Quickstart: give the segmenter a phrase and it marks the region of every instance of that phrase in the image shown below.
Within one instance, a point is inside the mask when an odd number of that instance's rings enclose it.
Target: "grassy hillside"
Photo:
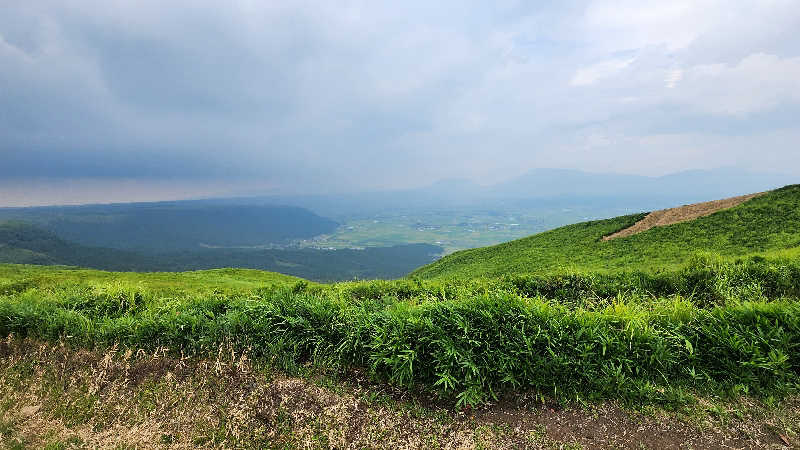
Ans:
[[[15,220],[34,224],[57,235],[64,240],[86,246],[118,249],[152,253],[183,250],[194,250],[209,246],[235,247],[240,246],[263,246],[271,244],[283,244],[294,239],[304,239],[332,232],[337,228],[337,223],[302,208],[284,206],[219,204],[208,201],[179,201],[171,202],[20,208],[0,208],[0,221]]]
[[[100,268],[117,271],[146,270],[151,262],[150,258],[128,251],[103,248],[89,247],[65,241],[51,232],[23,222],[9,221],[0,223],[0,263],[34,264],[49,265],[58,264]]]
[[[684,264],[694,254],[704,251],[714,252],[724,257],[733,257],[757,253],[780,251],[800,247],[800,185],[793,185],[776,190],[738,206],[692,221],[656,228],[624,238],[603,242],[602,237],[632,225],[647,214],[639,214],[572,225],[495,246],[457,252],[413,272],[412,276],[422,278],[451,277],[488,277],[518,273],[543,274],[569,271],[588,272],[614,271],[626,268],[645,270],[669,268]]]
[[[0,263],[55,265],[66,265],[114,271],[182,271],[211,269],[223,267],[249,268],[283,273],[319,281],[386,278],[400,278],[416,267],[430,261],[441,251],[441,247],[425,244],[413,244],[396,246],[367,248],[362,250],[344,249],[333,251],[313,249],[259,249],[213,248],[188,251],[174,251],[157,254],[150,254],[110,248],[90,247],[63,240],[51,232],[23,222],[0,222]]]

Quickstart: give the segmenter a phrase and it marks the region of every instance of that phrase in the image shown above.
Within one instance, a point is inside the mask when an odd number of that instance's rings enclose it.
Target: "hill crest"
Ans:
[[[413,272],[410,276],[422,278],[452,278],[493,277],[517,274],[538,274],[598,272],[612,272],[623,270],[658,271],[684,265],[699,253],[712,253],[724,258],[737,258],[788,251],[795,252],[800,250],[800,185],[790,185],[751,198],[737,205],[691,220],[653,228],[618,239],[606,240],[602,238],[627,229],[646,218],[646,213],[573,224],[498,245],[456,252]]]
[[[765,194],[765,192],[756,193],[723,199],[680,206],[651,212],[641,220],[636,223],[632,226],[603,237],[604,241],[620,238],[643,232],[655,227],[665,226],[689,221],[710,215],[719,211],[737,206],[751,199]]]

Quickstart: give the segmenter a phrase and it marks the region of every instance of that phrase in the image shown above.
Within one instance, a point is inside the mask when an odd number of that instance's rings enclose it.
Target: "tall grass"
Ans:
[[[724,263],[712,258],[700,258],[681,271],[652,274],[632,272],[613,275],[519,276],[482,280],[429,282],[409,280],[316,285],[294,280],[252,288],[225,291],[212,288],[190,292],[109,280],[96,284],[90,279],[62,280],[58,283],[43,283],[41,278],[8,279],[0,287],[0,335],[14,334],[68,342],[89,347],[119,344],[139,348],[167,347],[178,354],[205,355],[226,344],[291,371],[309,362],[339,370],[360,369],[383,381],[439,394],[459,405],[475,405],[512,390],[533,390],[563,398],[615,398],[661,402],[679,401],[688,389],[701,389],[771,395],[797,389],[800,378],[800,265],[789,261],[778,262],[755,259]]]

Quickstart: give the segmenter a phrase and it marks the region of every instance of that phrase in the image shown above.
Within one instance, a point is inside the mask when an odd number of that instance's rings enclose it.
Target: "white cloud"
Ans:
[[[683,77],[683,70],[679,69],[674,69],[668,71],[665,77],[665,87],[672,89],[676,87]]]
[[[570,81],[570,84],[574,86],[584,86],[593,84],[599,80],[611,77],[617,74],[634,62],[635,58],[628,58],[626,59],[612,59],[593,64],[584,68],[578,69]]]
[[[679,88],[667,99],[687,104],[701,112],[726,115],[743,115],[768,110],[783,104],[800,103],[800,57],[784,58],[769,54],[760,53],[749,55],[734,65],[722,64],[708,64],[695,66],[687,69]]]
[[[800,9],[796,0],[679,0],[652,2],[636,0],[593,0],[588,2],[578,29],[572,32],[581,35],[589,52],[595,57],[633,50],[658,49],[665,54],[692,64],[719,62],[731,62],[757,52],[775,53],[779,50],[796,53],[796,31],[800,25]]]
[[[637,0],[612,0],[610,1],[592,1],[586,9],[585,17],[586,25],[600,39],[594,44],[604,46],[609,51],[640,48],[652,45],[662,45],[671,51],[684,48],[715,23],[719,9],[714,6],[725,2],[702,0],[675,0],[659,2],[645,2]]]

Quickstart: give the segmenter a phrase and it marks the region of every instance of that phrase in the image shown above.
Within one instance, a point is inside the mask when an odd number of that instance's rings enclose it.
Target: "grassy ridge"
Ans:
[[[768,395],[796,391],[800,369],[800,306],[795,296],[800,285],[800,266],[795,262],[752,259],[734,263],[701,258],[680,271],[659,274],[633,273],[578,277],[513,277],[465,282],[425,282],[412,280],[315,285],[291,279],[262,280],[258,287],[235,286],[222,290],[213,277],[226,275],[215,271],[195,279],[191,293],[179,285],[192,275],[177,274],[175,282],[151,285],[160,274],[124,281],[110,276],[105,279],[62,271],[56,274],[28,267],[3,266],[3,272],[27,271],[24,275],[6,273],[0,286],[0,335],[12,334],[53,340],[64,339],[76,345],[90,347],[120,344],[137,348],[167,347],[179,354],[209,354],[226,344],[290,370],[310,363],[343,370],[357,368],[390,383],[434,392],[461,405],[481,403],[507,390],[531,389],[565,398],[617,398],[668,403],[686,401],[693,389]]]
[[[794,248],[800,246],[800,184],[779,189],[735,207],[692,221],[656,228],[624,238],[602,241],[602,237],[629,226],[645,216],[639,214],[598,221],[575,224],[495,246],[457,252],[413,272],[412,276],[423,278],[498,276],[511,273],[532,273],[549,274],[570,271],[613,271],[633,267],[650,270],[677,267],[699,251],[708,251],[729,257]]]

